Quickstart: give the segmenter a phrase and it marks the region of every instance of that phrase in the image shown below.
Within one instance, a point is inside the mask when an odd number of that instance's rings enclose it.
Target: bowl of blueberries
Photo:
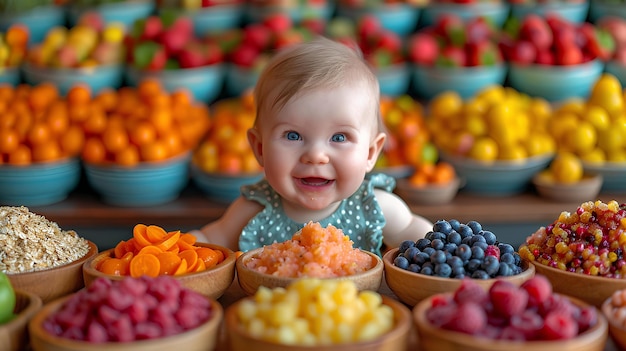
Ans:
[[[487,290],[497,279],[503,279],[519,286],[534,275],[534,267],[522,259],[511,244],[498,241],[497,236],[491,231],[483,229],[481,224],[477,221],[462,223],[454,219],[446,220],[442,219],[435,222],[432,229],[422,238],[415,241],[405,240],[401,245],[386,252],[383,257],[386,283],[399,300],[410,306],[414,306],[421,301],[433,295],[455,291],[465,278],[470,278]]]

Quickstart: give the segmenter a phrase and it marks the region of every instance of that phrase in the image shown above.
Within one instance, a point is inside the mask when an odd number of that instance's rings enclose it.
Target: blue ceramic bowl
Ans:
[[[43,206],[53,204],[64,200],[68,195],[77,185],[80,179],[81,170],[80,161],[76,158],[71,158],[58,161],[37,163],[26,166],[22,166],[0,165],[0,204],[11,206]]]
[[[571,98],[581,98],[586,99],[589,95],[594,83],[601,75],[604,69],[604,63],[599,60],[596,60],[578,65],[566,66],[540,65],[526,65],[524,66],[513,64],[509,66],[508,82],[510,86],[519,91],[535,97],[542,97],[553,102],[565,100]]]
[[[376,74],[379,81],[381,94],[389,96],[399,96],[408,93],[411,78],[409,64],[404,63],[385,68],[376,69]]]
[[[103,201],[112,205],[124,207],[138,207],[158,205],[171,201],[177,198],[182,190],[187,184],[189,179],[189,171],[190,155],[188,153],[160,162],[144,162],[134,167],[126,167],[115,165],[95,165],[87,163],[84,164],[86,178],[93,189],[100,194]]]
[[[39,43],[43,41],[48,31],[53,27],[65,25],[65,12],[63,7],[59,6],[41,6],[27,12],[18,14],[8,13],[0,13],[0,31],[4,32],[12,25],[16,23],[21,23],[25,25],[29,28],[29,44]]]
[[[623,87],[626,87],[626,66],[615,61],[610,61],[605,64],[605,72],[614,75],[620,82]]]
[[[429,67],[414,65],[412,75],[412,82],[415,93],[424,98],[430,99],[445,91],[455,91],[464,99],[471,97],[488,86],[495,85],[501,85],[505,82],[507,70],[507,66],[503,64],[492,66],[462,67],[452,68]]]
[[[12,86],[16,86],[20,84],[21,82],[20,70],[16,67],[7,67],[3,68],[0,68],[0,84],[8,84]]]
[[[609,2],[602,0],[590,0],[589,10],[589,14],[588,18],[591,22],[595,23],[603,17],[608,16],[613,16],[620,17],[626,19],[626,6],[621,2]]]
[[[441,153],[441,159],[448,162],[453,165],[459,177],[465,180],[465,184],[462,191],[470,192],[477,195],[492,196],[506,196],[526,192],[531,184],[533,176],[548,166],[554,155],[535,156],[519,161],[496,161],[487,163],[467,158]]]
[[[74,26],[85,12],[92,11],[98,12],[106,23],[115,22],[119,22],[130,28],[136,20],[147,17],[153,13],[154,13],[156,6],[155,1],[150,0],[136,1],[127,1],[107,3],[94,6],[68,6],[68,21],[70,26]]]
[[[299,6],[287,7],[264,5],[261,6],[249,3],[244,8],[244,22],[248,23],[261,22],[263,19],[276,13],[287,13],[294,23],[298,23],[305,18],[321,18],[327,20],[331,18],[335,10],[334,1],[327,0],[322,6]]]
[[[239,96],[248,89],[254,88],[259,77],[260,72],[254,69],[241,67],[234,64],[227,64],[225,76],[225,90],[228,96]]]
[[[395,33],[401,36],[405,36],[415,31],[420,17],[421,8],[413,5],[402,3],[397,3],[393,4],[373,7],[354,8],[352,7],[340,6],[337,9],[338,15],[350,18],[356,21],[364,15],[369,14],[374,15],[380,22],[382,27]]]
[[[125,71],[125,78],[127,83],[132,86],[137,86],[144,78],[155,78],[160,81],[165,90],[171,93],[177,90],[184,89],[188,90],[193,96],[195,100],[205,103],[210,103],[218,97],[223,87],[224,75],[224,67],[221,63],[208,66],[194,68],[166,70],[155,72],[141,71],[128,66]]]
[[[603,180],[601,191],[604,192],[626,193],[626,163],[608,162],[601,164],[596,164],[587,162],[583,162],[583,167],[585,172],[591,174],[598,174],[602,176]]]
[[[424,27],[432,25],[436,22],[438,17],[444,14],[450,13],[455,14],[465,21],[474,18],[483,16],[489,18],[497,27],[501,28],[508,17],[510,8],[508,3],[502,1],[497,3],[487,2],[480,2],[472,4],[455,4],[431,2],[422,9],[419,23],[419,27]]]
[[[22,72],[25,82],[29,84],[36,85],[45,82],[53,82],[58,88],[60,93],[64,95],[69,91],[71,87],[77,84],[86,84],[90,87],[93,94],[96,94],[105,89],[112,88],[117,88],[122,85],[123,77],[123,66],[119,65],[110,65],[94,67],[57,69],[36,67],[25,63],[22,67]]]
[[[576,3],[558,1],[560,2],[549,3],[551,2],[537,4],[533,3],[529,4],[522,3],[522,4],[515,3],[510,5],[511,9],[511,16],[512,16],[521,20],[526,16],[530,14],[537,14],[543,17],[548,14],[555,14],[573,23],[580,23],[585,21],[587,17],[589,9],[589,1],[583,1]]]
[[[194,34],[199,37],[204,37],[207,33],[235,28],[238,28],[241,24],[243,16],[243,6],[238,4],[232,5],[214,6],[191,11],[185,14],[191,17],[194,24]]]
[[[213,174],[205,172],[192,163],[191,168],[191,178],[196,185],[208,198],[221,203],[229,203],[233,201],[241,195],[240,188],[244,185],[254,184],[263,178],[263,173],[258,173],[247,175],[238,175],[240,176],[221,174]]]

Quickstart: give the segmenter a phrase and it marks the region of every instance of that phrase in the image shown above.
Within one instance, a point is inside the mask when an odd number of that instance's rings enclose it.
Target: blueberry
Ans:
[[[465,266],[466,271],[470,273],[472,273],[479,269],[481,269],[480,268],[482,261],[483,260],[475,259],[470,259]]]
[[[452,256],[446,260],[446,263],[452,267],[453,269],[457,267],[463,267],[464,263],[462,259],[457,256]]]
[[[468,261],[471,257],[472,254],[470,246],[469,246],[465,244],[460,244],[457,248],[455,252],[456,256],[458,257],[464,262]]]
[[[481,233],[485,240],[488,245],[493,245],[495,244],[497,240],[496,236],[493,232],[489,231],[482,231]]]
[[[465,274],[466,272],[464,267],[462,266],[458,267],[451,267],[452,271],[451,276],[455,278],[459,278],[461,276],[465,276]]]
[[[515,265],[515,259],[513,254],[508,252],[503,254],[501,252],[500,261],[502,263],[506,263],[510,265]]]
[[[485,256],[484,254],[484,250],[481,248],[477,246],[473,246],[471,249],[472,255],[472,259],[476,259],[483,260]]]
[[[415,259],[414,263],[422,265],[426,262],[429,262],[430,260],[430,255],[424,252],[421,252],[417,254],[417,256],[413,259]]]
[[[452,270],[450,266],[446,263],[441,263],[436,265],[434,270],[436,275],[440,277],[450,277]]]
[[[448,222],[451,226],[453,230],[458,231],[458,229],[461,223],[457,220],[455,219],[452,219],[448,220]]]
[[[500,263],[496,257],[494,256],[486,256],[483,261],[481,265],[481,268],[488,274],[492,277],[493,277],[498,273],[500,265]]]
[[[471,246],[474,247],[479,247],[484,250],[486,250],[489,245],[486,244],[488,243],[482,242],[478,241],[480,242],[476,242]]]
[[[394,260],[394,265],[402,269],[407,269],[408,265],[409,267],[409,263],[408,259],[403,256],[399,255]]]
[[[501,263],[499,266],[498,272],[497,274],[498,276],[502,276],[504,277],[512,275],[512,273],[513,271],[508,263]]]
[[[429,262],[428,262],[423,265],[422,265],[420,273],[426,275],[433,275],[433,267],[431,263]]]
[[[453,243],[457,245],[458,245],[461,243],[462,239],[459,233],[455,231],[451,231],[447,236],[446,239],[449,243]]]
[[[434,223],[433,227],[433,231],[440,232],[446,234],[447,234],[453,230],[452,226],[448,221],[444,220],[439,220]]]
[[[470,246],[472,245],[472,236],[468,236],[463,238],[462,239],[461,243]]]
[[[420,238],[422,239],[417,240],[416,245],[417,248],[423,251],[426,247],[430,247],[431,242],[430,240],[425,238]]]
[[[513,254],[515,251],[515,250],[512,245],[505,243],[501,243],[497,245],[500,250],[501,254],[509,253]]]
[[[460,273],[462,274],[458,274],[454,275],[456,274],[451,275],[452,278],[457,279],[464,279],[466,277],[464,273]]]
[[[415,246],[415,242],[410,240],[406,240],[401,243],[399,247],[399,253],[401,253],[405,252],[408,248],[413,247]]]
[[[410,263],[414,263],[415,262],[415,258],[420,251],[418,248],[414,247],[410,247],[404,252],[404,256],[408,259]]]
[[[424,238],[431,241],[434,239],[434,231],[430,231],[425,234]]]
[[[417,264],[410,264],[407,269],[409,271],[416,273],[420,273],[421,269],[421,266]]]
[[[457,246],[456,244],[452,243],[447,243],[446,245],[445,243],[443,250],[447,252],[454,253],[455,253]]]
[[[460,234],[462,238],[464,238],[468,236],[472,236],[474,234],[471,228],[465,224],[460,224],[458,229],[456,231]]]
[[[515,261],[515,265],[517,266],[521,266],[521,255],[520,257],[519,253],[515,252],[513,254]]]
[[[424,252],[430,256],[431,255],[436,251],[434,248],[430,247],[427,247],[423,249],[422,252]]]
[[[443,250],[436,250],[430,257],[430,262],[432,262],[434,264],[438,264],[446,262],[446,256]]]
[[[467,222],[466,225],[471,228],[474,234],[475,234],[479,233],[482,229],[482,225],[478,222],[474,220]]]
[[[445,245],[443,241],[439,239],[433,239],[431,243],[431,247],[435,249],[436,250],[443,250],[444,246]]]
[[[476,279],[489,279],[490,277],[485,271],[481,270],[477,270],[472,273],[471,278]]]
[[[481,242],[486,243],[486,238],[481,235],[474,235],[471,237],[471,241],[470,241],[472,245],[476,243],[477,242]]]

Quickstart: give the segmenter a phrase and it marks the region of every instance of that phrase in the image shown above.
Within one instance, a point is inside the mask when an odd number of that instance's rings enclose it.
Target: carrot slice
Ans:
[[[104,272],[102,273],[118,276],[123,276],[128,274],[128,264],[124,260],[116,258],[107,258],[101,263],[99,267],[99,271]]]
[[[180,265],[182,260],[177,254],[170,252],[162,252],[156,256],[157,260],[161,263],[160,264],[159,274],[164,275],[171,275],[175,274],[176,270]]]
[[[165,251],[169,250],[170,248],[176,244],[180,236],[181,232],[180,231],[176,231],[169,234],[168,234],[159,242],[155,244],[158,247]]]
[[[178,246],[180,252],[187,250],[195,250],[196,248],[197,247],[192,244],[188,243],[187,241],[183,240],[183,236],[181,234],[181,239],[180,237],[176,245],[177,246]]]
[[[142,248],[138,253],[138,255],[147,254],[157,255],[163,252],[159,247],[153,245],[149,245]]]
[[[180,252],[179,251],[178,255],[181,259],[187,261],[187,266],[189,271],[193,271],[194,270],[197,263],[197,262],[202,261],[198,259],[198,255],[195,250],[185,250]]]
[[[154,225],[151,225],[147,227],[146,232],[147,239],[152,243],[157,243],[163,240],[168,234],[164,229],[158,226]]]
[[[179,275],[187,273],[188,269],[187,262],[186,260],[181,260],[180,264],[174,273],[174,275]]]
[[[144,275],[151,277],[158,277],[160,270],[160,262],[158,258],[153,255],[146,254],[142,255],[138,255],[133,258],[130,263],[130,275],[135,278],[140,277]]]
[[[139,246],[138,245],[139,248],[150,245],[152,244],[148,238],[147,235],[147,226],[143,224],[136,224],[133,230],[133,237],[136,241]]]
[[[193,245],[196,243],[197,239],[193,234],[185,233],[183,234],[181,234],[179,241],[182,241],[188,244]]]
[[[178,246],[180,245],[174,244],[171,248],[164,252],[171,252],[177,254],[183,250]]]
[[[133,252],[126,252],[121,258],[121,259],[129,264],[133,257],[135,256]]]
[[[117,258],[119,258],[123,257],[126,252],[128,252],[128,246],[126,242],[126,241],[121,240],[115,247],[114,250],[114,256]]]
[[[200,272],[206,270],[206,266],[203,260],[199,259],[197,260],[197,264],[194,270],[192,271],[196,272]]]
[[[203,260],[205,263],[206,269],[211,268],[218,264],[219,256],[215,251],[217,251],[210,248],[202,247],[196,250],[199,258]]]

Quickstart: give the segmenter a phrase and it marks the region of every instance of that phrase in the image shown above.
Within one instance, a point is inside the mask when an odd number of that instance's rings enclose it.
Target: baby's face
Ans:
[[[384,134],[379,133],[377,127],[376,108],[373,99],[364,86],[352,85],[335,89],[308,92],[294,98],[275,114],[263,116],[262,122],[257,126],[257,137],[252,137],[251,141],[259,159],[263,165],[267,180],[283,198],[283,204],[296,211],[323,210],[335,204],[354,193],[362,182],[366,173],[372,169],[384,140]]]

